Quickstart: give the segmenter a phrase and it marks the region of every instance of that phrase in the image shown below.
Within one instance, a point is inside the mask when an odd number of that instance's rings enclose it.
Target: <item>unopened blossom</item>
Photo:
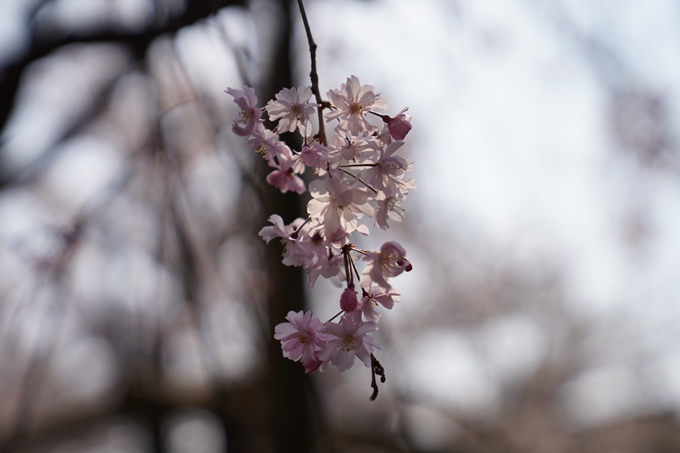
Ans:
[[[336,109],[325,114],[328,122],[335,119],[339,120],[338,128],[341,130],[347,130],[354,136],[360,135],[362,131],[371,131],[375,128],[366,120],[366,115],[373,110],[385,110],[387,106],[386,101],[373,92],[374,87],[370,85],[361,85],[359,79],[353,75],[346,82],[342,84],[340,90],[332,90],[328,91],[327,95]]]
[[[394,117],[390,117],[386,115],[380,115],[381,119],[385,122],[388,127],[389,135],[395,140],[403,140],[412,128],[410,123],[411,115],[406,115],[405,112],[409,109],[407,107]]]
[[[388,278],[399,276],[404,271],[408,272],[413,269],[411,263],[405,258],[406,254],[406,250],[401,245],[395,241],[385,242],[381,247],[380,252],[368,251],[364,252],[364,258],[368,263],[362,275],[361,280],[362,286],[368,287],[372,282],[385,289],[392,289],[391,285],[387,281]]]
[[[368,333],[379,329],[375,322],[363,322],[358,316],[343,315],[339,324],[327,323],[321,331],[326,334],[327,342],[318,353],[318,358],[323,362],[320,367],[320,371],[324,371],[329,362],[334,365],[342,372],[352,367],[357,357],[369,368],[371,363],[370,356],[374,348],[381,349],[376,341]]]
[[[321,366],[323,362],[316,357],[316,354],[313,358],[307,361],[303,362],[304,370],[305,368],[305,373],[309,373],[316,370]]]
[[[307,87],[291,88],[285,88],[275,95],[276,100],[270,100],[265,107],[272,121],[279,119],[277,130],[280,132],[294,132],[296,128],[299,128],[300,132],[305,138],[312,134],[312,119],[315,114],[316,103],[308,103],[312,93],[311,87]]]
[[[284,358],[285,357],[295,361],[301,360],[304,364],[317,358],[317,353],[325,344],[325,338],[321,331],[324,326],[319,319],[312,317],[311,311],[305,313],[302,311],[297,312],[289,311],[286,317],[288,322],[281,323],[276,326],[274,338],[281,341]]]
[[[266,178],[267,182],[273,186],[278,188],[283,194],[290,190],[301,194],[306,190],[304,182],[300,177],[295,174],[296,159],[297,155],[292,158],[284,159],[280,159],[280,164],[273,160],[269,162],[269,165],[275,169]]]
[[[256,93],[254,89],[248,86],[244,86],[244,92],[233,88],[229,88],[225,91],[234,97],[234,102],[239,106],[241,110],[233,116],[232,125],[232,130],[236,135],[243,136],[247,136],[251,134],[256,125],[262,122],[261,115],[261,109],[256,107],[257,101]]]
[[[358,303],[358,297],[355,288],[354,284],[350,283],[346,289],[343,292],[340,299],[340,309],[346,312],[350,312],[354,311],[357,307]]]

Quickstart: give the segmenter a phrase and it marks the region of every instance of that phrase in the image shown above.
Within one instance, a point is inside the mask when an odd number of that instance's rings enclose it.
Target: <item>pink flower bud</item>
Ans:
[[[303,363],[303,365],[305,369],[305,373],[309,373],[318,369],[319,367],[323,362],[318,359],[315,354],[313,358],[308,361]]]
[[[352,312],[357,308],[358,302],[358,297],[356,292],[354,289],[354,284],[350,283],[346,289],[343,292],[341,296],[340,303],[341,309],[348,313]]]
[[[401,257],[397,262],[397,266],[401,267],[405,270],[403,271],[409,272],[413,269],[412,265],[408,259]]]
[[[410,123],[410,115],[408,116],[404,114],[405,109],[393,118],[386,115],[382,115],[381,117],[388,126],[389,132],[393,139],[398,140],[403,140],[408,133],[412,129],[412,125]]]

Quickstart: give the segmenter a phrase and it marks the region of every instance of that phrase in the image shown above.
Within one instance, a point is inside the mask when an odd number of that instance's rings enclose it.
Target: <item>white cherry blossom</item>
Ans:
[[[315,113],[316,104],[308,102],[311,96],[311,87],[301,87],[297,88],[285,88],[275,95],[276,99],[268,102],[265,108],[268,113],[271,121],[279,120],[277,128],[278,132],[294,132],[297,127],[305,138],[312,134],[312,124],[311,120]]]
[[[322,362],[319,370],[324,371],[329,362],[334,365],[342,372],[352,367],[357,358],[363,362],[367,368],[371,363],[370,355],[375,348],[380,349],[378,343],[368,333],[379,329],[375,322],[362,322],[360,317],[344,315],[339,324],[327,323],[322,331],[328,338],[327,342],[317,355]]]
[[[307,208],[310,217],[319,219],[328,233],[332,234],[341,229],[346,235],[354,232],[358,226],[356,220],[365,214],[372,216],[375,210],[368,202],[370,194],[365,188],[358,187],[349,183],[342,172],[334,172],[322,180],[316,180],[311,183],[309,189],[313,198],[309,202]]]
[[[336,108],[334,111],[326,113],[326,117],[329,122],[335,119],[339,120],[338,130],[347,130],[353,135],[360,135],[362,131],[372,132],[375,128],[365,119],[369,112],[373,110],[385,110],[387,106],[386,101],[373,92],[374,87],[370,85],[361,85],[359,79],[353,75],[346,82],[342,84],[340,90],[330,90],[327,94],[331,102]]]
[[[242,109],[233,116],[232,131],[237,135],[242,136],[246,136],[250,135],[256,125],[262,122],[261,115],[261,109],[256,107],[257,103],[257,99],[255,90],[248,86],[244,86],[244,92],[233,88],[228,88],[226,92],[234,97],[234,102]]]

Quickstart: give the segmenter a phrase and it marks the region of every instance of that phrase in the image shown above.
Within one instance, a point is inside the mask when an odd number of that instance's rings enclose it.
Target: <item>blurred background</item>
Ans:
[[[387,377],[376,402],[370,403],[370,370],[360,366],[341,374],[332,369],[308,376],[300,365],[284,359],[272,331],[289,310],[311,309],[323,320],[336,313],[339,291],[321,281],[310,291],[300,270],[281,266],[279,244],[266,245],[256,234],[273,212],[290,222],[304,211],[305,199],[277,193],[263,181],[269,169],[229,128],[236,107],[224,89],[256,86],[261,106],[281,88],[308,84],[309,52],[295,1],[281,0],[1,0],[0,9],[0,452],[321,452],[376,453],[399,452],[680,452],[680,286],[680,165],[677,134],[680,124],[680,4],[670,0],[419,0],[307,0],[308,15],[317,44],[321,91],[333,90],[353,74],[383,94],[392,116],[407,105],[414,121],[403,154],[415,161],[417,188],[406,201],[406,221],[358,242],[368,249],[396,239],[407,249],[415,270],[394,280],[404,302],[383,315],[377,336]]]

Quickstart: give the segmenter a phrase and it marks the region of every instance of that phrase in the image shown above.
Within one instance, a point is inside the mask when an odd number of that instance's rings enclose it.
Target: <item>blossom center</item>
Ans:
[[[299,335],[299,338],[298,338],[301,343],[305,345],[309,345],[310,344],[310,340],[309,337],[303,335]]]
[[[240,111],[240,118],[239,122],[246,124],[250,122],[253,118],[254,114],[253,109],[245,109]]]
[[[358,103],[351,103],[349,107],[350,114],[357,115],[363,115],[363,111],[364,109],[362,105]]]
[[[301,105],[302,104],[295,104],[291,107],[291,111],[295,117],[299,120],[303,119],[303,109]]]
[[[347,335],[349,336],[346,336],[340,341],[339,346],[342,349],[347,352],[351,351],[355,349],[359,346],[359,342],[357,338],[356,337],[352,335]]]
[[[400,170],[402,170],[401,166],[397,163],[393,161],[387,161],[386,163],[387,169],[391,172],[396,172]]]
[[[394,267],[395,265],[401,257],[400,257],[396,254],[392,252],[388,252],[390,253],[385,254],[380,257],[380,261],[381,267],[386,268]]]

